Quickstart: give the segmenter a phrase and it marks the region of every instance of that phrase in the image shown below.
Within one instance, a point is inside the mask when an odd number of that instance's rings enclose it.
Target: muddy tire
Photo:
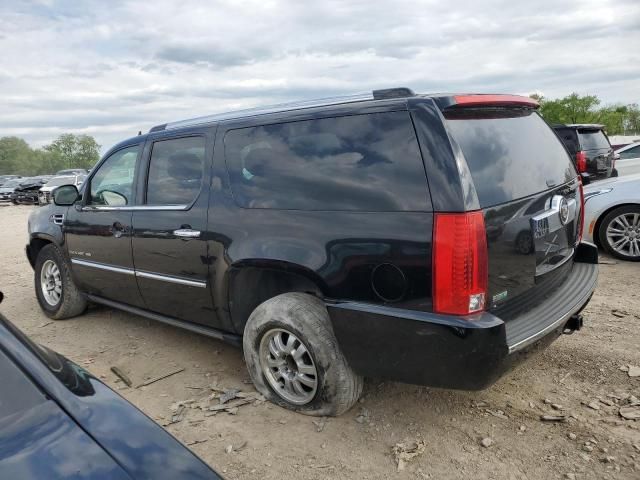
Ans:
[[[49,244],[41,249],[36,260],[35,266],[34,283],[37,299],[42,310],[48,317],[56,320],[67,319],[81,314],[87,309],[87,301],[77,288],[74,282],[68,265],[63,254],[55,244]]]
[[[308,294],[296,293],[287,293],[275,297],[264,302],[253,311],[245,327],[243,341],[244,356],[251,377],[256,389],[272,402],[287,409],[313,416],[337,416],[349,410],[357,401],[362,391],[363,381],[349,366],[337,343],[325,305],[321,300]]]

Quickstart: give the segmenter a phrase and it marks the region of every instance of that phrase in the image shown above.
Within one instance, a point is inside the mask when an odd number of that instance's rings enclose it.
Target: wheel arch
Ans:
[[[263,302],[280,294],[293,292],[306,293],[323,299],[327,291],[327,287],[324,281],[313,271],[305,267],[285,261],[255,259],[253,260],[244,260],[231,266],[226,275],[226,299],[231,322],[236,333],[243,334],[245,324],[255,308]]]
[[[598,217],[594,226],[593,235],[592,235],[594,242],[599,248],[603,248],[600,241],[600,229],[602,222],[607,215],[611,212],[619,208],[625,207],[632,206],[640,207],[640,203],[630,202],[624,202],[626,203],[617,204],[609,207],[601,212]]]
[[[29,243],[26,250],[28,260],[32,268],[35,268],[35,263],[39,253],[46,245],[51,244],[55,244],[59,246],[54,237],[43,233],[32,235]]]

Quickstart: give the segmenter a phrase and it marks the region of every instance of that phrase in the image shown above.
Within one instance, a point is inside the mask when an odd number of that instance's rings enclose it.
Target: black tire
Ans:
[[[640,205],[629,205],[627,206],[619,207],[609,212],[601,221],[597,232],[599,242],[603,249],[613,256],[620,259],[630,261],[640,261],[640,251],[636,251],[635,255],[626,254],[616,249],[609,240],[607,236],[607,230],[612,223],[619,217],[626,214],[636,214],[640,215]],[[640,223],[636,224],[633,234],[636,235],[637,240],[635,245],[640,245]]]
[[[337,343],[325,305],[321,300],[308,294],[298,293],[286,293],[267,300],[256,308],[251,315],[245,327],[243,341],[244,357],[251,377],[256,389],[272,402],[282,407],[308,415],[319,416],[337,416],[349,410],[357,401],[362,391],[364,381],[349,366]],[[265,336],[277,330],[293,334],[305,346],[317,372],[316,378],[317,386],[313,398],[304,404],[296,404],[289,401],[276,392],[265,375],[260,360],[260,346]]]
[[[81,314],[87,309],[87,302],[85,298],[77,288],[74,282],[68,265],[63,254],[57,246],[53,244],[49,244],[42,248],[37,257],[35,265],[34,284],[37,298],[40,306],[44,313],[50,318],[57,320],[67,319]],[[54,306],[46,300],[41,283],[42,268],[48,261],[53,262],[57,267],[59,271],[59,278],[61,281],[61,292],[59,300]]]

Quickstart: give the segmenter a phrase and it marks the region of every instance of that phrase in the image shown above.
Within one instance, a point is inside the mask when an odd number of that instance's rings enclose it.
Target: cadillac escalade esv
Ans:
[[[445,388],[476,389],[486,388],[521,357],[582,326],[581,312],[594,291],[598,271],[596,246],[581,241],[583,214],[582,185],[569,155],[529,98],[509,95],[418,95],[403,87],[365,95],[233,112],[159,125],[110,149],[79,190],[65,185],[55,191],[53,204],[32,212],[26,253],[35,270],[35,290],[40,306],[50,318],[62,319],[82,314],[91,301],[240,345],[256,388],[276,404],[311,415],[338,415],[357,401],[365,375]]]

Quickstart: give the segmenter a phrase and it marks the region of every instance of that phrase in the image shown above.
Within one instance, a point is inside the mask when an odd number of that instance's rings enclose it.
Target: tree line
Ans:
[[[637,103],[625,105],[621,104],[607,105],[601,105],[600,99],[594,95],[579,96],[576,92],[565,97],[557,99],[548,99],[539,95],[530,95],[540,103],[540,113],[547,122],[551,124],[561,123],[568,124],[593,123],[603,124],[608,135],[640,135],[640,109]]]
[[[86,135],[62,134],[50,144],[40,148],[31,148],[25,140],[17,137],[0,137],[0,175],[7,174],[13,174],[25,176],[31,176],[45,174],[52,174],[60,170],[72,168],[92,168],[100,158],[100,146],[92,136]]]

